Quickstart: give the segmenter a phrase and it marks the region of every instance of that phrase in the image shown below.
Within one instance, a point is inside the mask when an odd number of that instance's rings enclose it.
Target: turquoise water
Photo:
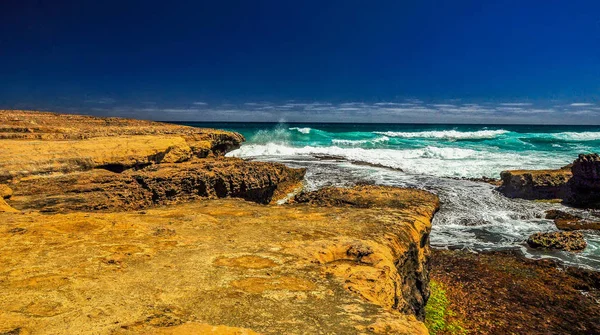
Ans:
[[[431,244],[439,248],[461,248],[475,251],[517,249],[530,258],[554,258],[569,264],[600,269],[600,235],[596,232],[585,232],[588,247],[583,253],[550,252],[530,249],[525,242],[531,233],[557,230],[552,221],[544,219],[544,212],[549,209],[561,209],[589,217],[591,213],[557,204],[549,204],[503,197],[490,184],[465,180],[460,178],[498,177],[501,171],[509,169],[536,169],[557,168],[571,163],[579,153],[600,152],[600,127],[566,126],[424,125],[358,124],[186,123],[193,126],[227,129],[242,133],[248,141],[228,155],[247,159],[280,162],[289,166],[306,168],[305,189],[313,190],[326,186],[350,186],[360,182],[424,189],[437,194],[441,201],[441,209],[435,216],[432,227]]]
[[[303,156],[320,157],[333,156],[345,160],[375,164],[400,169],[406,172],[445,177],[498,177],[502,170],[519,168],[538,169],[564,166],[574,160],[577,154],[600,151],[600,127],[570,126],[508,126],[454,125],[326,124],[316,124],[213,123],[191,125],[228,129],[241,132],[248,141],[236,155],[243,157],[286,156]]]

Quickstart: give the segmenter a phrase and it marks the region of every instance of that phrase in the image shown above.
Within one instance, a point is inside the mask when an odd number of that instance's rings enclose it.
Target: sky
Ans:
[[[2,0],[0,4],[0,109],[30,109],[109,116],[120,116],[170,121],[408,122],[465,123],[541,123],[600,124],[600,0],[550,0],[360,1],[353,0],[305,1],[184,1]]]

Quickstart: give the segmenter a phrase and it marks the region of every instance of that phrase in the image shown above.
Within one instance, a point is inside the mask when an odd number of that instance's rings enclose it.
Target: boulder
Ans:
[[[528,245],[534,248],[555,249],[569,251],[580,251],[586,248],[587,244],[581,232],[550,232],[546,233],[537,233],[530,236],[527,241]]]

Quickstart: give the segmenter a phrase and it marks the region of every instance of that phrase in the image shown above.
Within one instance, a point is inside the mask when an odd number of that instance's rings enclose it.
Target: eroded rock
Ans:
[[[306,204],[268,206],[232,199],[201,201],[147,209],[143,212],[73,212],[57,215],[30,213],[23,215],[0,213],[0,221],[6,225],[0,232],[0,269],[3,293],[0,303],[0,332],[18,328],[35,330],[37,334],[62,334],[85,333],[109,334],[164,333],[204,328],[195,325],[221,325],[264,334],[299,333],[368,334],[372,333],[427,334],[425,327],[417,318],[427,296],[429,246],[424,241],[429,233],[431,219],[438,205],[437,197],[424,191],[407,190],[396,192],[396,207],[357,208],[346,206],[324,207]],[[26,233],[10,233],[17,229]]]
[[[572,176],[570,168],[566,167],[558,170],[520,170],[502,171],[501,176],[502,184],[498,189],[499,192],[510,198],[537,199],[563,199],[568,195],[569,191],[567,183]]]
[[[21,210],[40,210],[46,212],[53,212],[107,210],[111,211],[122,210],[137,210],[158,205],[178,203],[200,199],[209,199],[229,197],[236,197],[260,203],[268,203],[275,197],[285,193],[292,187],[301,182],[304,175],[304,169],[293,169],[277,163],[249,162],[233,158],[225,159],[208,159],[176,164],[158,164],[139,170],[131,170],[120,173],[115,173],[104,170],[95,170],[61,175],[37,177],[24,179],[14,185],[15,195],[11,201],[12,206]]]
[[[600,156],[597,154],[590,154],[584,155],[582,154],[574,161],[572,169],[573,173],[573,178],[569,181],[570,195],[568,198],[568,202],[573,205],[580,207],[593,208],[600,208]]]
[[[60,172],[65,173],[99,168],[117,172],[144,167],[152,164],[185,162],[193,158],[204,158],[210,156],[218,156],[238,147],[245,140],[240,134],[224,131],[181,126],[173,124],[115,118],[106,118],[25,111],[0,110],[0,138],[3,148],[0,152],[0,182],[22,177]]]

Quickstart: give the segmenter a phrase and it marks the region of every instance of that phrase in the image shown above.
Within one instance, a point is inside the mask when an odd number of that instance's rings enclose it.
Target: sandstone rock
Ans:
[[[21,214],[0,213],[0,286],[0,333],[71,334],[178,334],[193,333],[238,334],[324,333],[337,334],[367,333],[426,334],[422,311],[428,296],[429,235],[432,217],[440,204],[437,197],[425,191],[363,186],[350,189],[330,189],[298,197],[301,202],[283,206],[267,205],[280,197],[291,198],[290,189],[298,190],[305,171],[274,163],[250,162],[217,156],[239,145],[243,138],[238,134],[143,121],[16,111],[0,111],[0,180],[10,180],[14,194],[10,199],[11,206],[25,211]],[[253,201],[219,198],[234,197]]]
[[[19,215],[0,213],[0,259],[0,281],[2,285],[0,304],[0,333],[16,329],[30,329],[36,334],[92,334],[185,333],[216,325],[210,329],[266,334],[299,333],[355,334],[360,333],[427,334],[423,324],[416,318],[427,297],[428,237],[431,219],[439,203],[436,196],[418,190],[398,190],[392,207],[357,208],[348,206],[324,207],[307,204],[268,206],[232,199],[201,201],[148,209],[143,212],[75,212],[53,215],[34,213]],[[363,192],[376,195],[379,190],[363,188]]]
[[[139,170],[129,170],[122,173],[115,173],[104,170],[94,170],[63,175],[37,177],[24,179],[14,184],[15,194],[11,202],[14,207],[23,210],[40,210],[46,212],[54,212],[106,210],[137,210],[159,205],[178,203],[198,199],[236,197],[260,203],[267,203],[301,182],[305,171],[301,169],[293,169],[277,163],[249,162],[234,158],[206,159],[191,162],[153,165]]]
[[[239,146],[244,138],[237,133],[180,126],[172,124],[114,118],[100,118],[84,116],[34,112],[0,110],[0,138],[3,148],[0,152],[0,182],[27,176],[59,172],[63,173],[88,170],[94,168],[103,168],[117,172],[159,163],[175,163],[222,154]],[[22,129],[19,124],[33,122],[38,126]]]
[[[591,154],[585,155],[581,154],[574,162],[572,167],[573,177],[569,182],[570,194],[568,202],[578,207],[595,208],[600,208],[600,156],[597,154]]]
[[[573,175],[568,167],[565,167],[557,170],[519,170],[503,171],[501,174],[502,184],[498,189],[499,192],[510,198],[539,199],[562,199],[566,197],[569,191],[567,183]]]
[[[578,232],[552,232],[550,233],[538,233],[531,235],[526,242],[532,247],[537,248],[555,249],[569,251],[582,251],[587,245],[582,233]]]
[[[0,212],[18,212],[15,208],[11,207],[6,201],[5,199],[1,198],[0,199]]]
[[[7,185],[1,184],[0,185],[0,198],[4,199],[8,199],[12,196],[13,192],[11,188],[10,189]]]

